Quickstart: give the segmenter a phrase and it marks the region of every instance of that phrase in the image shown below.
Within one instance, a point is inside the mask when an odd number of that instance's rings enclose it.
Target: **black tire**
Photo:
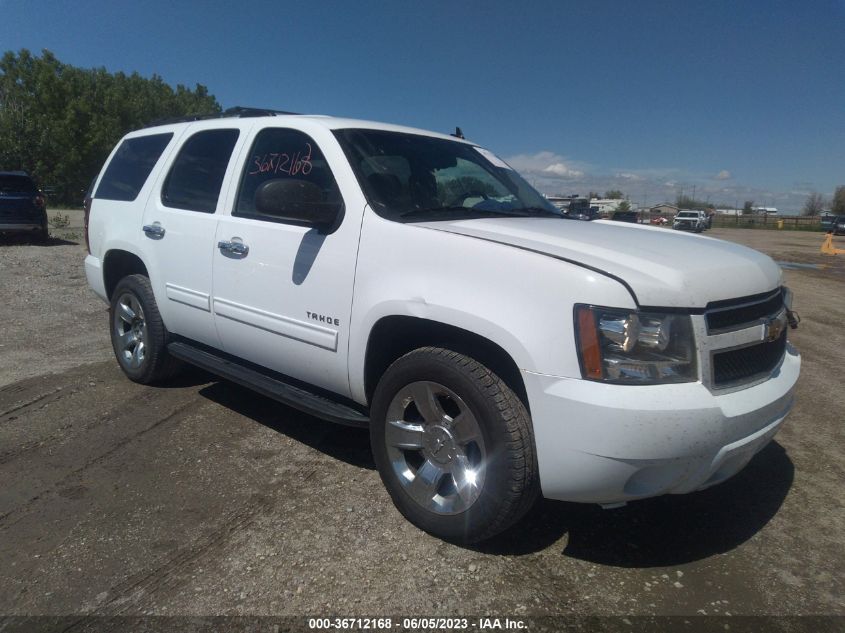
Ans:
[[[531,508],[539,495],[539,481],[530,416],[521,400],[494,372],[472,358],[444,348],[425,347],[410,352],[393,363],[379,381],[372,402],[370,432],[373,455],[383,482],[398,510],[411,522],[427,532],[448,541],[470,543],[488,539],[513,525]],[[457,406],[451,400],[453,395],[461,404],[445,420],[454,421],[466,410],[472,415],[462,418],[474,421],[483,449],[473,442],[461,447],[458,439],[445,451],[448,455],[452,450],[475,453],[472,482],[477,472],[481,484],[473,487],[474,500],[465,507],[459,502],[453,512],[436,511],[424,506],[412,496],[411,491],[420,473],[432,461],[430,438],[424,441],[428,448],[408,450],[388,444],[388,411],[395,413],[397,404],[418,413],[419,425],[427,430],[419,438],[442,432],[438,424],[430,424],[414,405],[408,404],[401,396],[414,386],[424,384],[441,388],[452,396],[440,395],[442,410]],[[452,491],[457,496],[457,477],[443,472],[444,477],[433,502]],[[395,464],[398,455],[414,457],[418,466],[413,480],[408,480],[402,456]],[[409,417],[402,415],[402,424]],[[438,444],[435,453],[445,444]],[[447,492],[440,491],[444,484]]]
[[[41,244],[46,243],[49,239],[49,231],[47,227],[44,227],[36,232],[35,232],[33,240],[36,243]]]
[[[169,336],[158,309],[149,280],[146,276],[135,274],[122,278],[112,293],[109,314],[109,329],[113,350],[120,367],[130,380],[143,384],[151,384],[165,381],[175,375],[182,367],[182,363],[168,354],[166,346]],[[131,339],[130,333],[134,335],[135,341],[127,344],[125,340]],[[131,314],[121,308],[129,306]],[[128,338],[121,341],[121,333]]]

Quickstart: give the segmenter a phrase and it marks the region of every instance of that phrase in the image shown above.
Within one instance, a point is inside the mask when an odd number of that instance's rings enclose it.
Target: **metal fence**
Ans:
[[[770,215],[726,215],[714,214],[712,227],[726,227],[768,229],[800,230],[817,231],[821,230],[821,216],[792,216]]]

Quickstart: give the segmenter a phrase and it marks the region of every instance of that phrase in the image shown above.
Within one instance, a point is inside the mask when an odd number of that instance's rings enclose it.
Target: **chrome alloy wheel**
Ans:
[[[462,399],[442,384],[426,381],[417,381],[409,384],[398,391],[388,406],[385,433],[387,454],[394,472],[403,488],[416,503],[425,509],[440,514],[456,514],[467,510],[479,497],[483,487],[487,460],[481,428],[476,418]]]
[[[147,328],[143,310],[137,298],[132,293],[124,293],[119,298],[112,316],[116,350],[122,363],[129,368],[136,369],[140,367],[145,360],[146,352]]]

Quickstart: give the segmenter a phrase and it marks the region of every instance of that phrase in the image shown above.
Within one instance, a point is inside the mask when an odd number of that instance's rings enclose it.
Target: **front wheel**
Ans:
[[[406,518],[425,531],[449,541],[476,542],[494,536],[520,519],[533,504],[539,493],[536,457],[528,412],[516,394],[492,371],[470,357],[443,348],[427,347],[410,352],[392,364],[378,384],[373,400],[371,430],[372,451],[381,477],[395,505]]]
[[[112,346],[119,365],[128,378],[142,384],[150,384],[163,381],[173,376],[181,368],[181,363],[169,355],[166,348],[168,335],[157,307],[149,279],[142,275],[135,274],[123,278],[117,285],[112,295],[110,306],[110,329]]]

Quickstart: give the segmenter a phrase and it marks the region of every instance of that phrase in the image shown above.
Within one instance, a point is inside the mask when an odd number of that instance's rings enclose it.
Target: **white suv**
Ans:
[[[86,274],[92,289],[110,305],[110,332],[117,360],[129,379],[147,384],[165,380],[184,362],[195,364],[303,411],[339,423],[369,427],[375,461],[395,505],[414,524],[447,540],[478,541],[500,532],[521,517],[538,497],[613,505],[666,493],[686,493],[716,484],[735,474],[773,437],[791,408],[801,358],[787,342],[786,325],[794,323],[779,267],[767,256],[735,244],[619,222],[569,220],[496,155],[468,141],[425,131],[366,121],[239,110],[228,116],[172,123],[130,133],[118,144],[99,175],[89,207]]]

